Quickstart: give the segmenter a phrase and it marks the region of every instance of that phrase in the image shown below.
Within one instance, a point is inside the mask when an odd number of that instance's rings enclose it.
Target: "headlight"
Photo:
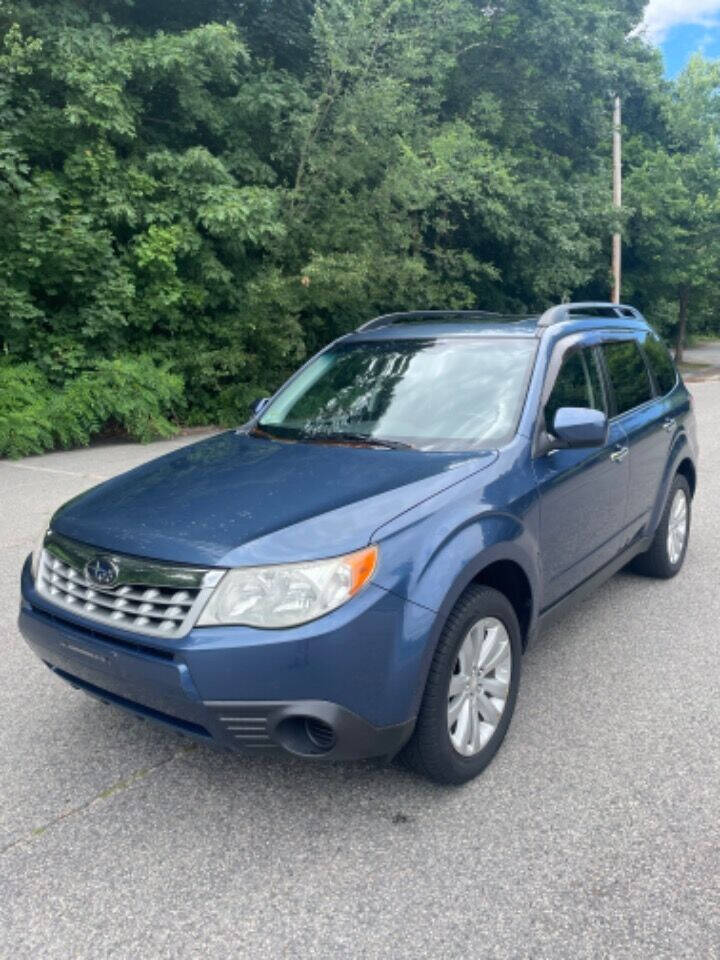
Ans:
[[[378,550],[375,545],[355,553],[340,557],[319,561],[261,567],[236,568],[228,571],[215,589],[198,621],[199,626],[236,624],[267,628],[280,628],[298,625],[315,619],[337,608],[349,600],[370,580],[376,567]]]
[[[39,538],[36,546],[32,553],[31,560],[31,570],[33,581],[36,581],[38,576],[40,561],[44,546],[45,539],[50,530],[43,526],[43,532]]]

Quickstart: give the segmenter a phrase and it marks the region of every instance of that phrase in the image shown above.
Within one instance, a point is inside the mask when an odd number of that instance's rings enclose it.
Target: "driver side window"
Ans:
[[[552,432],[555,414],[562,407],[574,407],[594,409],[605,412],[605,400],[595,350],[586,348],[572,351],[564,358],[553,387],[544,409],[545,427],[548,432]]]

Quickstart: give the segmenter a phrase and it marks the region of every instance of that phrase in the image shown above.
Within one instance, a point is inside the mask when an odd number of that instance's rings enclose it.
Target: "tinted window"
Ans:
[[[562,407],[572,407],[589,408],[604,411],[604,397],[594,352],[587,349],[574,351],[565,357],[545,408],[545,421],[547,430],[551,430],[557,410]]]
[[[318,441],[327,438],[343,441],[381,439],[401,441],[425,449],[464,449],[495,444],[510,437],[516,428],[537,343],[533,338],[477,338],[358,341],[341,344],[316,357],[277,397],[258,421],[261,429],[274,436]]]
[[[652,398],[652,390],[645,362],[636,341],[624,341],[602,345],[611,382],[614,390],[616,413],[620,414],[644,403]]]
[[[667,394],[675,385],[677,377],[674,364],[666,347],[659,338],[652,334],[647,337],[643,346],[661,395]]]

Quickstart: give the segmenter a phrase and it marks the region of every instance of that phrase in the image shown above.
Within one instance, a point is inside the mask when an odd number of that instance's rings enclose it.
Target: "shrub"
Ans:
[[[53,447],[53,438],[49,415],[50,390],[46,378],[33,364],[25,363],[13,366],[6,363],[0,363],[0,455],[16,458],[32,453],[38,453]]]
[[[41,371],[32,364],[0,364],[0,455],[14,458],[51,449],[56,446],[67,447],[85,445],[109,426],[117,427],[130,438],[144,442],[173,435],[177,431],[170,419],[180,412],[184,388],[182,378],[156,363],[148,356],[97,361],[93,366],[67,382],[61,390],[53,391]]]
[[[183,392],[183,382],[180,377],[157,365],[147,355],[136,358],[120,358],[98,361],[93,368],[70,381],[52,403],[53,429],[61,446],[83,444],[110,424],[116,424],[132,438],[144,442],[161,437],[171,436],[177,430],[166,417],[177,411]]]

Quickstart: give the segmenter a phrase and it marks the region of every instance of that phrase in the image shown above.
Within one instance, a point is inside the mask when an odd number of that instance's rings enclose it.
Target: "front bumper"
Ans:
[[[166,643],[94,624],[55,607],[36,592],[26,563],[19,626],[30,647],[58,676],[97,698],[201,740],[224,748],[257,750],[275,747],[312,759],[342,760],[395,755],[411,735],[422,689],[424,630],[430,627],[426,611],[376,587],[354,609],[329,615],[318,630],[318,622],[290,631],[261,631],[238,628],[193,630],[180,641]]]

